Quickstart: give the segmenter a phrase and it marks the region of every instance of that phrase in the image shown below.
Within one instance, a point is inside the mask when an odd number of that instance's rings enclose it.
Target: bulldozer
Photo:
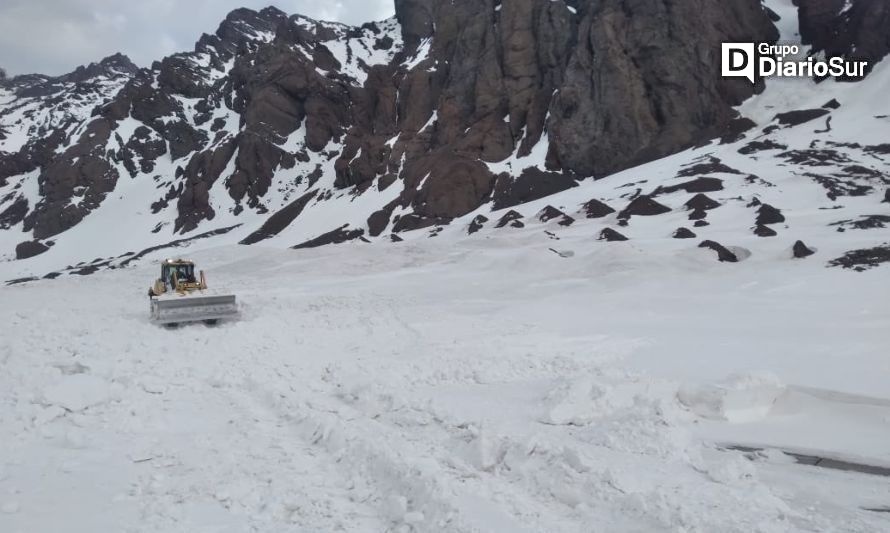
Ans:
[[[239,313],[235,295],[226,294],[214,294],[209,291],[205,275],[202,270],[196,276],[194,262],[181,259],[166,259],[161,264],[161,275],[148,290],[150,302],[150,317],[153,322],[173,327],[179,324],[194,322],[203,322],[209,325],[215,324],[220,320],[236,318]]]

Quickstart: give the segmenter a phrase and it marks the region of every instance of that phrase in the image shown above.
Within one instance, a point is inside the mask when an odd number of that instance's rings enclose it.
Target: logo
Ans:
[[[865,76],[869,62],[849,60],[843,57],[802,56],[800,46],[793,44],[745,43],[722,43],[721,54],[722,77],[726,78],[739,77],[748,79],[753,85],[761,78],[772,77],[823,78],[830,77],[834,78],[859,79]]]

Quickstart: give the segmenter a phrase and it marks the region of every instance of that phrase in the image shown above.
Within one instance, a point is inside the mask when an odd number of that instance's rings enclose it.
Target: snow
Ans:
[[[886,477],[797,464],[787,452],[875,466],[890,466],[890,367],[886,355],[890,309],[886,266],[858,274],[824,265],[848,250],[889,241],[887,229],[838,232],[829,223],[887,211],[878,194],[832,199],[797,166],[766,150],[746,157],[737,150],[760,135],[754,130],[744,141],[696,148],[512,208],[525,216],[523,229],[487,227],[467,238],[466,225],[478,214],[499,218],[488,204],[441,229],[435,240],[425,230],[401,234],[408,242],[353,243],[297,252],[289,247],[342,226],[364,230],[368,215],[400,197],[405,183],[362,192],[334,189],[335,163],[344,146],[334,142],[289,170],[279,169],[263,205],[272,212],[316,188],[319,194],[290,226],[256,246],[236,246],[267,219],[251,208],[236,217],[224,181],[234,170],[234,156],[209,194],[217,216],[186,236],[170,236],[175,206],[153,215],[148,207],[169,187],[152,176],[174,176],[176,165],[164,155],[151,175],[125,173],[103,204],[41,255],[21,262],[0,256],[0,280],[43,274],[96,257],[107,258],[239,223],[237,230],[176,249],[206,271],[212,291],[236,294],[242,307],[239,321],[169,330],[150,325],[145,291],[170,250],[160,250],[123,268],[0,288],[0,531],[665,531],[883,531],[890,528],[890,514],[873,512],[890,501]],[[820,107],[834,97],[842,106],[831,114],[831,131],[814,135],[824,119],[768,134],[792,151],[833,143],[877,144],[887,136],[889,66],[884,60],[862,84],[769,79],[767,89],[738,108],[762,130],[782,111]],[[632,240],[613,244],[594,240],[603,228],[617,226],[617,214],[586,221],[578,208],[593,197],[621,210],[633,193],[689,181],[678,172],[714,156],[742,173],[707,173],[724,181],[725,190],[707,194],[720,202],[693,243],[669,238],[675,228],[689,225],[685,191],[657,197],[674,211],[656,217],[635,217],[620,231]],[[348,75],[363,84],[365,64],[375,64],[372,31],[333,49]],[[774,239],[753,236],[752,197],[780,208],[787,219]],[[545,163],[547,132],[526,156],[488,164],[490,171],[515,173]],[[39,202],[37,172],[10,177],[0,196]],[[722,264],[695,243],[715,239],[745,258],[740,264]],[[887,175],[890,164],[849,145],[842,152],[857,164]],[[532,218],[549,204],[578,219],[569,229]],[[783,38],[797,31],[790,0],[771,0],[766,3],[783,17]],[[4,253],[28,238],[20,224],[0,233]],[[223,106],[214,111],[230,136],[238,133],[239,116]],[[292,154],[306,147],[303,123],[280,146]],[[789,247],[798,238],[818,250],[812,258],[793,261]],[[0,94],[3,127],[20,112]],[[127,117],[116,129],[125,143],[139,123]],[[428,56],[428,41],[406,66],[413,69]],[[193,121],[194,101],[179,97],[186,117]],[[323,176],[313,185],[304,178],[319,167]],[[392,20],[380,23],[385,33],[399,33]],[[40,110],[34,124],[56,119]],[[6,142],[15,147],[28,124]]]
[[[355,244],[305,251],[229,246],[186,250],[220,290],[234,288],[243,307],[243,320],[215,327],[193,326],[168,331],[148,324],[144,288],[155,275],[163,250],[127,269],[0,288],[5,311],[0,349],[0,493],[13,512],[0,515],[0,530],[53,530],[76,523],[81,530],[346,531],[578,531],[597,523],[606,530],[769,531],[878,531],[887,527],[887,516],[860,509],[885,504],[890,492],[884,478],[795,465],[776,452],[754,461],[715,446],[738,444],[807,451],[877,464],[890,461],[884,444],[890,436],[890,398],[884,352],[888,314],[882,272],[855,274],[776,256],[727,266],[702,254],[639,253],[631,243],[588,244],[590,236],[564,237],[558,245],[576,251],[569,261],[547,251],[549,240],[518,231],[443,245],[435,239],[380,246]],[[67,502],[46,514],[50,502]],[[827,498],[832,486],[844,496]]]
[[[416,52],[412,58],[404,63],[405,68],[410,71],[417,67],[427,59],[429,55],[432,43],[432,38],[424,38],[419,45]]]
[[[336,32],[337,37],[322,43],[333,55],[341,65],[340,72],[353,80],[358,86],[363,86],[367,78],[369,67],[389,64],[395,56],[401,51],[403,44],[401,34],[401,28],[396,18],[393,17],[377,23],[381,30],[379,34],[368,28],[351,28],[340,25],[330,25]],[[388,36],[393,43],[388,50],[377,49],[375,45],[378,40]],[[298,19],[297,24],[306,29],[307,21]]]

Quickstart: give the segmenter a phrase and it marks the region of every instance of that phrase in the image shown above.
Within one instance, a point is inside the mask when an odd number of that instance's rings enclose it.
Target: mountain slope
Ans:
[[[604,2],[457,2],[398,1],[396,18],[355,28],[285,14],[275,9],[232,11],[214,35],[203,35],[192,52],[173,55],[139,71],[118,55],[60,78],[20,77],[5,81],[0,120],[0,247],[8,279],[46,274],[89,261],[112,267],[148,248],[199,241],[291,246],[424,236],[423,228],[461,233],[470,218],[517,207],[527,218],[541,203],[517,206],[566,191],[545,202],[563,205],[566,214],[580,220],[577,204],[598,198],[620,213],[637,193],[671,205],[670,222],[655,216],[660,235],[682,226],[686,189],[672,188],[674,176],[723,180],[732,197],[789,195],[770,200],[781,210],[817,208],[797,201],[795,196],[833,200],[837,218],[805,218],[817,234],[824,224],[881,212],[858,208],[859,199],[882,200],[887,180],[884,111],[855,104],[886,87],[881,62],[863,83],[768,80],[764,93],[745,101],[754,91],[744,80],[720,80],[718,55],[700,52],[725,40],[776,40],[781,32],[797,32],[798,9],[785,1],[770,2],[768,10],[749,0],[722,3]],[[874,33],[848,14],[811,0],[799,8],[803,27],[837,24],[865,43]],[[723,159],[726,165],[694,166],[693,158]],[[629,237],[643,219],[622,217]],[[746,213],[739,233],[748,235],[755,217]],[[735,211],[738,201],[721,201],[720,214]],[[826,50],[824,34],[805,33]],[[727,230],[715,224],[702,235]],[[869,58],[886,53],[875,44]],[[880,218],[863,223],[881,229]]]

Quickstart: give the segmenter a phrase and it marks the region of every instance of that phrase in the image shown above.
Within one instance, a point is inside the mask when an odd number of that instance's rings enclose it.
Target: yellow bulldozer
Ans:
[[[150,315],[152,321],[159,324],[170,325],[193,322],[203,322],[209,324],[215,324],[220,320],[238,317],[238,308],[235,296],[230,294],[214,294],[209,291],[205,275],[202,270],[196,275],[194,262],[181,259],[167,259],[161,263],[161,275],[148,290],[150,301]]]

